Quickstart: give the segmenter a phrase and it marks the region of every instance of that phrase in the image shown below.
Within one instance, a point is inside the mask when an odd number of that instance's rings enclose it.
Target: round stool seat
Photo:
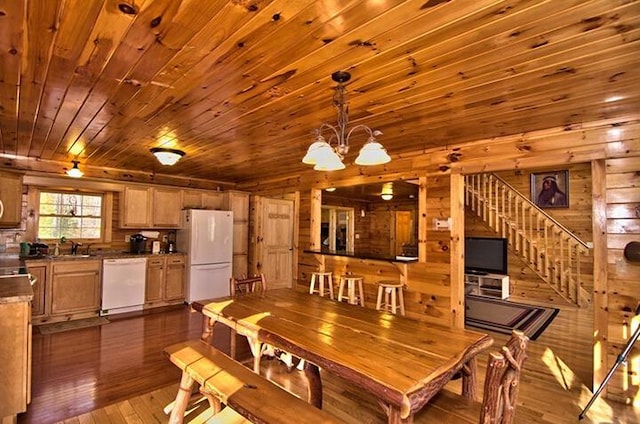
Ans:
[[[324,297],[326,292],[329,294],[330,299],[334,299],[332,272],[311,272],[311,280],[309,288],[309,294],[313,294],[317,293],[322,297]],[[318,286],[316,289],[316,283],[317,282]]]
[[[342,301],[344,297],[350,304],[365,306],[364,300],[363,277],[359,275],[347,274],[342,274],[340,278],[338,293],[338,301]],[[345,284],[346,286],[346,295],[345,292]]]
[[[395,314],[400,310],[400,314],[404,316],[405,315],[405,311],[403,295],[403,285],[401,282],[389,280],[383,280],[378,282],[378,289],[376,305],[376,310],[381,310]]]

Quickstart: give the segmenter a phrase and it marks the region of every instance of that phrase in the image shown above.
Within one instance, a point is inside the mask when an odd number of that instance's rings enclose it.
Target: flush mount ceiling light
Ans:
[[[155,155],[159,162],[164,165],[173,165],[179,161],[185,154],[183,151],[175,149],[157,147],[150,149],[151,153]]]
[[[325,189],[325,191],[330,192],[334,192],[336,189],[336,187],[329,187]]]
[[[387,163],[391,160],[384,147],[374,138],[383,132],[371,129],[367,126],[362,124],[356,126],[347,132],[348,118],[348,108],[345,102],[345,89],[343,84],[351,78],[350,72],[339,71],[332,74],[333,81],[337,82],[336,92],[333,98],[333,103],[337,110],[338,116],[337,126],[326,123],[322,123],[316,131],[316,139],[309,147],[307,153],[301,161],[306,164],[314,165],[314,170],[327,171],[339,170],[345,168],[343,161],[344,155],[349,151],[349,140],[352,133],[357,129],[361,129],[368,133],[369,137],[367,141],[361,149],[355,161],[357,165],[371,166]],[[322,134],[325,129],[331,133],[329,141],[326,141]]]
[[[67,170],[66,172],[68,176],[75,178],[79,178],[83,176],[84,175],[82,171],[78,168],[79,161],[72,161],[73,167]]]
[[[388,183],[384,183],[382,187],[381,194],[381,198],[386,201],[392,200],[393,196],[393,184],[394,183],[390,182]]]

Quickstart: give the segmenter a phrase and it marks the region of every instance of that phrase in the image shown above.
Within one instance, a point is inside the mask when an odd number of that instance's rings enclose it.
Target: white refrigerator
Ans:
[[[176,238],[177,250],[187,255],[186,300],[189,304],[197,300],[226,296],[230,295],[230,280],[232,272],[233,244],[233,213],[229,211],[217,211],[209,210],[190,209],[182,211],[182,224],[181,229],[177,231]]]

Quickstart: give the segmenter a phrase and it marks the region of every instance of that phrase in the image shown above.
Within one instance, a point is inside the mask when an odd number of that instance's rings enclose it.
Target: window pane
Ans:
[[[40,192],[40,214],[38,226],[38,237],[45,239],[59,238],[63,236],[70,239],[99,239],[101,235],[101,228],[102,222],[101,218],[102,196],[96,195],[86,195],[70,193]]]

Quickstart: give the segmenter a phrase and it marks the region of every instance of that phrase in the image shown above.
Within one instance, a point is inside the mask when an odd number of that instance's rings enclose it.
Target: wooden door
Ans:
[[[412,217],[412,211],[395,211],[395,254],[399,256],[402,252],[402,246],[406,244],[411,245],[413,244]]]
[[[280,199],[263,198],[262,205],[262,224],[257,235],[261,245],[260,256],[261,271],[265,275],[269,289],[278,288],[291,288],[293,280],[293,253],[294,209],[293,201]]]

